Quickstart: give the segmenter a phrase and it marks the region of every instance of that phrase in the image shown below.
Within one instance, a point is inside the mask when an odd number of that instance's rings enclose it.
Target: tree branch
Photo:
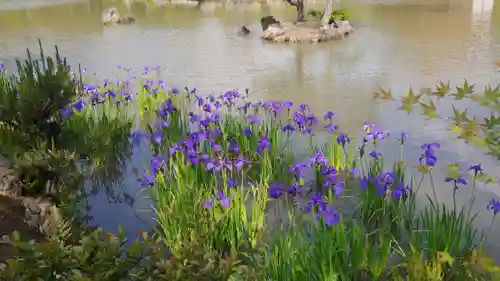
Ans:
[[[287,3],[295,7],[297,7],[298,4],[296,0],[286,0]]]

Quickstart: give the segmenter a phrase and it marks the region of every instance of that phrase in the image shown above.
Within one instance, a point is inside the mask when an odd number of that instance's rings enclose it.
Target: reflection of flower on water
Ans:
[[[135,199],[136,198],[134,198],[130,195],[129,194],[124,192],[123,194],[124,200],[124,202],[128,205],[132,207],[134,205]]]

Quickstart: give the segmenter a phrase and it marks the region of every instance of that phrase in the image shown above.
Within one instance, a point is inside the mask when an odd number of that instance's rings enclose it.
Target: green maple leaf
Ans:
[[[500,115],[499,117],[495,117],[492,113],[491,112],[489,117],[484,117],[485,123],[484,125],[483,123],[483,127],[489,130],[492,130],[495,126],[500,125]]]
[[[456,122],[454,123],[458,126],[461,126],[464,121],[469,121],[469,119],[467,115],[467,109],[461,112],[459,111],[452,105],[453,115],[452,120]]]
[[[464,85],[461,87],[456,87],[457,91],[457,92],[452,94],[455,98],[455,100],[461,100],[466,97],[472,94],[473,94],[475,85],[473,84],[469,85],[466,79],[464,82]]]
[[[460,166],[457,164],[448,164],[448,171],[446,177],[448,178],[457,179],[461,176],[460,171]]]
[[[487,100],[489,104],[493,103],[495,104],[499,104],[500,92],[499,86],[495,87],[497,88],[492,88],[490,85],[486,86],[483,95],[485,100]]]
[[[463,129],[461,133],[458,137],[458,139],[462,139],[466,141],[471,142],[471,141],[475,143],[480,144],[481,142],[479,137],[481,136],[481,128],[477,121],[474,119],[467,121],[467,124],[461,128]]]
[[[414,105],[417,104],[422,95],[422,94],[415,95],[415,94],[410,86],[410,89],[407,96],[403,97],[402,100],[402,104],[400,108],[398,109],[403,110],[409,113],[412,111]]]
[[[435,119],[440,118],[436,111],[437,110],[433,102],[431,100],[428,105],[422,102],[420,102],[421,108],[422,106],[423,113],[427,118],[431,119]]]
[[[477,180],[486,183],[496,183],[497,181],[498,180],[494,177],[490,175],[485,173],[480,173],[482,174],[478,174],[475,178]]]
[[[460,166],[457,164],[448,164],[448,168],[450,172],[458,172],[460,170]]]
[[[470,95],[470,98],[478,103],[482,106],[485,107],[490,105],[490,101],[483,95],[477,94],[474,94]]]
[[[387,91],[381,88],[380,87],[378,91],[374,93],[374,99],[389,100],[394,100],[392,93],[390,89]]]
[[[447,82],[446,84],[441,81],[440,82],[436,87],[436,91],[431,94],[435,96],[439,99],[443,98],[447,95],[446,94],[450,92],[450,82]]]

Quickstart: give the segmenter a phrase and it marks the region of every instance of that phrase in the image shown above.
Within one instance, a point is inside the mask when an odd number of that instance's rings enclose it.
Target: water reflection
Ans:
[[[289,99],[297,103],[308,103],[316,113],[333,109],[340,117],[341,126],[352,133],[358,131],[365,120],[382,124],[393,131],[403,130],[411,132],[406,156],[410,163],[415,163],[419,156],[421,143],[435,141],[442,142],[441,163],[456,162],[464,165],[481,163],[491,172],[500,171],[498,162],[484,155],[482,151],[455,140],[443,121],[428,121],[416,115],[409,116],[397,111],[395,104],[378,104],[372,100],[372,94],[378,87],[391,88],[396,98],[407,92],[410,85],[417,90],[435,85],[440,79],[458,84],[465,78],[481,87],[489,83],[496,84],[500,79],[492,63],[500,59],[500,5],[497,0],[490,9],[481,8],[482,13],[474,13],[473,1],[426,1],[422,0],[394,1],[345,1],[344,5],[351,9],[354,16],[353,22],[358,29],[349,39],[316,46],[288,46],[267,44],[259,40],[260,27],[258,21],[260,15],[271,13],[281,19],[294,19],[294,10],[287,6],[248,10],[198,9],[194,7],[156,8],[137,3],[125,4],[118,2],[91,0],[85,2],[15,11],[0,11],[0,61],[10,62],[25,55],[25,48],[36,49],[39,36],[47,46],[57,44],[72,63],[82,63],[93,72],[98,73],[96,80],[117,76],[116,63],[139,70],[146,65],[159,64],[166,67],[165,78],[171,85],[197,87],[200,93],[217,92],[237,87],[241,89],[249,88],[251,99]],[[97,194],[91,197],[93,222],[114,232],[120,223],[127,228],[132,238],[140,230],[148,230],[153,221],[147,191],[141,191],[136,175],[148,161],[148,151],[141,148],[132,152],[130,164],[122,167],[124,177],[112,184],[117,204],[109,204],[107,195]],[[101,11],[115,5],[122,12],[134,16],[137,20],[135,25],[104,28],[100,21]],[[480,187],[475,211],[483,211],[486,203],[492,195],[500,196],[497,186]],[[243,24],[248,25],[253,32],[249,37],[239,38],[235,31]],[[445,185],[437,190],[439,198],[448,204],[450,191]],[[398,157],[393,144],[388,142],[384,151],[391,156]],[[459,192],[458,200],[463,203],[471,196],[468,190]],[[480,116],[487,113],[469,104],[461,104]],[[490,216],[480,216],[478,226],[489,225]],[[442,182],[445,171],[438,169],[436,181]],[[451,108],[450,104],[442,103],[440,109],[447,110]],[[496,246],[495,236],[491,235],[491,245]]]

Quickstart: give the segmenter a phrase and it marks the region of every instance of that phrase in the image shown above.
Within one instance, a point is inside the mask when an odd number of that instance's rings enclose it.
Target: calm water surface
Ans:
[[[492,0],[476,1],[426,1],[422,0],[346,2],[353,15],[352,23],[358,31],[346,40],[313,46],[280,46],[267,44],[259,40],[259,17],[271,13],[281,19],[294,19],[294,9],[288,6],[251,8],[241,6],[230,9],[185,7],[153,8],[138,3],[126,5],[117,2],[85,1],[38,7],[53,2],[23,0],[16,1],[0,0],[0,62],[12,67],[13,59],[25,57],[25,48],[37,49],[37,38],[41,38],[46,47],[57,44],[62,52],[73,63],[81,63],[100,78],[116,76],[116,63],[139,70],[144,66],[159,64],[165,67],[165,78],[172,85],[196,87],[203,94],[235,88],[249,88],[252,99],[290,99],[297,103],[307,103],[317,112],[332,110],[340,116],[340,126],[351,132],[358,132],[365,120],[380,124],[394,132],[402,130],[409,131],[411,137],[405,153],[408,162],[417,163],[420,152],[420,145],[425,142],[440,141],[442,148],[439,153],[441,164],[453,162],[465,165],[480,163],[492,174],[500,177],[500,165],[481,151],[452,137],[446,123],[439,121],[428,121],[418,116],[397,112],[395,104],[380,104],[372,100],[372,94],[378,87],[391,88],[396,97],[406,93],[411,85],[416,90],[433,86],[441,80],[450,80],[456,85],[463,83],[464,77],[481,88],[490,83],[495,85],[500,82],[500,74],[492,63],[500,59],[500,0],[494,6]],[[141,150],[136,152],[115,196],[123,202],[115,202],[103,193],[97,193],[91,198],[94,223],[114,232],[119,224],[123,225],[133,238],[139,230],[150,229],[152,222],[151,203],[140,190],[135,174],[147,161],[147,151]],[[137,20],[135,25],[104,28],[100,21],[101,11],[115,5],[122,13],[133,15]],[[500,190],[497,185],[479,186],[475,209],[484,213],[485,206],[491,197],[500,198]],[[442,184],[445,170],[437,170],[435,181],[439,183],[436,195],[447,204],[451,203],[452,186]],[[490,236],[489,245],[500,253],[499,222]],[[383,149],[389,157],[398,157],[399,148],[395,142],[388,142]],[[241,39],[235,32],[243,23],[255,31],[251,36]],[[482,214],[477,221],[478,227],[487,227],[491,219],[490,214]],[[470,198],[470,190],[464,189],[458,194],[458,200],[463,203]],[[470,110],[480,117],[489,113],[472,106]],[[451,108],[451,100],[439,104],[444,113]],[[472,105],[460,103],[459,108]]]

